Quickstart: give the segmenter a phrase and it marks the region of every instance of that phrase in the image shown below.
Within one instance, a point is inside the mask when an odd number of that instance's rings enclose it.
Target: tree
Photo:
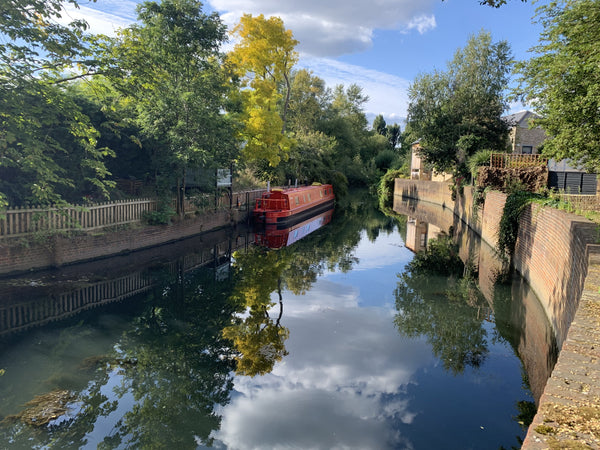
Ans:
[[[386,129],[387,125],[384,118],[383,119],[383,115],[379,114],[375,118],[373,122],[372,129],[379,134],[385,136],[386,133]]]
[[[421,139],[421,154],[436,171],[459,170],[469,156],[482,149],[491,149],[504,150],[508,127],[501,119],[501,115],[508,107],[504,92],[508,82],[508,75],[511,65],[511,52],[507,41],[492,43],[491,36],[488,32],[482,32],[470,38],[464,49],[459,49],[445,72],[438,71],[420,75],[414,80],[409,89],[408,125],[411,130],[413,139]]]
[[[387,137],[390,144],[390,148],[395,151],[400,143],[401,130],[399,125],[396,122],[392,125],[387,125],[386,130],[385,136]]]
[[[306,69],[301,69],[293,73],[292,78],[288,116],[288,129],[292,132],[310,132],[317,129],[319,121],[322,120],[328,106],[330,93],[329,89],[327,89],[324,81]]]
[[[278,16],[267,19],[262,15],[256,16],[245,14],[232,32],[240,39],[228,56],[235,72],[241,77],[243,86],[252,88],[241,92],[244,111],[244,129],[241,137],[246,143],[243,152],[248,161],[266,159],[271,166],[277,166],[281,160],[286,158],[293,141],[286,134],[287,120],[291,91],[291,70],[299,57],[294,49],[298,42],[294,39],[291,31],[285,29],[283,22]],[[283,93],[278,90],[282,85]]]
[[[116,42],[110,47],[105,61],[107,73],[115,87],[135,106],[137,123],[145,138],[155,141],[154,165],[164,190],[177,185],[177,209],[180,215],[184,214],[185,181],[188,170],[196,168],[214,168],[229,164],[236,155],[235,124],[232,116],[224,113],[230,108],[228,97],[231,87],[224,69],[219,48],[226,38],[225,27],[215,13],[207,15],[202,12],[202,4],[195,0],[165,0],[161,3],[145,2],[138,7],[139,22],[121,31]]]
[[[600,170],[600,55],[597,50],[597,44],[600,40],[600,4],[592,0],[573,1],[569,0],[553,1],[538,10],[537,18],[544,28],[538,45],[531,50],[537,55],[527,61],[518,64],[517,71],[520,75],[519,84],[516,93],[523,99],[533,105],[542,117],[534,122],[546,131],[548,138],[545,142],[543,153],[558,160],[568,158],[583,164],[591,171],[596,172]]]
[[[16,0],[3,3],[3,12],[0,16],[3,38],[0,44],[0,209],[9,202],[15,204],[30,202],[45,204],[65,202],[61,192],[69,192],[70,200],[81,198],[86,192],[75,191],[77,173],[72,173],[60,164],[58,159],[74,161],[76,156],[70,154],[71,150],[77,149],[79,166],[86,168],[83,175],[96,195],[107,196],[112,183],[106,180],[108,173],[102,159],[112,153],[108,150],[97,148],[98,133],[67,90],[69,81],[94,72],[95,64],[87,47],[93,42],[93,38],[85,34],[86,24],[82,21],[74,21],[65,26],[56,22],[63,14],[62,1]],[[69,73],[76,64],[81,68],[81,73]]]

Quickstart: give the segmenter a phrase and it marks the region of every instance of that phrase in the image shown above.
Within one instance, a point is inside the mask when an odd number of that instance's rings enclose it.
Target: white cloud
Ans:
[[[406,114],[408,99],[407,91],[410,81],[397,76],[341,62],[327,58],[318,58],[307,56],[302,56],[298,65],[311,70],[319,77],[323,79],[330,88],[338,84],[348,85],[355,83],[363,88],[363,93],[370,96],[365,108],[367,114],[372,116],[382,114],[388,123],[398,122],[400,125]]]
[[[117,29],[125,27],[132,23],[137,17],[135,11],[137,3],[130,0],[117,1],[107,0],[102,0],[102,10],[92,6],[81,6],[77,8],[70,4],[66,4],[64,8],[65,15],[58,22],[63,23],[81,19],[85,20],[89,24],[88,32],[96,34],[114,35]]]
[[[355,288],[319,279],[305,296],[295,296],[285,290],[283,325],[290,329],[290,338],[285,342],[289,355],[276,365],[271,373],[261,377],[237,377],[231,402],[218,412],[222,417],[221,428],[213,434],[219,443],[240,450],[266,448],[293,448],[328,449],[332,448],[363,449],[412,448],[410,443],[396,431],[395,422],[411,424],[419,412],[411,409],[410,398],[406,393],[408,386],[412,384],[415,372],[434,363],[424,339],[404,339],[394,327],[392,319],[393,311],[384,307],[358,307],[358,294]]]
[[[435,19],[431,14],[434,0],[376,0],[372,1],[360,0],[306,0],[302,1],[278,0],[209,0],[210,6],[222,13],[226,23],[233,24],[245,13],[256,15],[277,16],[283,20],[287,28],[292,30],[296,39],[300,42],[298,49],[302,52],[313,56],[324,57],[335,57],[343,54],[354,53],[366,50],[372,46],[374,29],[409,30],[416,29],[420,34],[436,27]]]
[[[431,15],[422,15],[414,18],[407,24],[406,30],[409,31],[415,29],[421,34],[423,34],[428,31],[436,28],[437,24],[436,21],[435,16]]]
[[[370,122],[377,114],[382,114],[388,123],[403,123],[408,102],[407,93],[409,81],[393,75],[339,62],[331,58],[341,54],[354,53],[366,50],[372,46],[375,29],[396,29],[402,33],[413,29],[422,33],[435,26],[435,18],[430,15],[434,0],[425,0],[418,2],[411,0],[353,0],[337,1],[307,0],[300,2],[285,0],[209,0],[210,6],[220,12],[224,23],[232,27],[243,13],[262,14],[266,16],[276,15],[282,18],[287,28],[292,29],[300,44],[298,49],[302,55],[298,66],[309,68],[326,82],[328,86],[358,84],[370,99],[364,107]],[[115,31],[134,22],[137,16],[135,10],[140,1],[128,0],[104,0],[76,9],[69,6],[63,22],[75,19],[85,19],[90,26],[90,32],[114,35]],[[229,43],[223,50],[227,51],[233,45]]]

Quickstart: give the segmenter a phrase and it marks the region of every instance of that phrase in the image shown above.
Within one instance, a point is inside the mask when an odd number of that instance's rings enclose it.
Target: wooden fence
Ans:
[[[547,165],[548,159],[538,154],[516,154],[496,153],[492,153],[490,157],[490,167],[503,168],[518,168],[538,166],[542,166]]]
[[[157,210],[158,200],[146,198],[140,199],[116,201],[89,205],[74,205],[59,208],[25,207],[9,208],[5,212],[0,211],[0,238],[24,235],[42,231],[94,230],[108,227],[141,222],[145,213]],[[242,210],[251,210],[255,199],[262,195],[263,190],[254,190],[233,193],[231,197],[226,193],[218,197],[207,194],[200,197],[186,199],[186,213],[199,213],[216,209],[234,208]]]

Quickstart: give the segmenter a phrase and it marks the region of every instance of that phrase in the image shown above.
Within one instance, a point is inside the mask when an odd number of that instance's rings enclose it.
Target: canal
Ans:
[[[375,200],[362,192],[337,205],[333,215],[323,215],[292,230],[276,230],[266,236],[240,226],[233,231],[221,230],[169,245],[91,263],[0,281],[0,448],[59,448],[376,449],[518,449],[556,357],[556,344],[537,299],[521,279],[506,275],[494,252],[440,207],[410,203],[395,204],[397,215],[390,217],[378,212]]]

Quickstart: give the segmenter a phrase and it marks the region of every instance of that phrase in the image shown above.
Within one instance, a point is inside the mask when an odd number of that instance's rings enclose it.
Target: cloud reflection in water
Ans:
[[[286,344],[289,355],[276,365],[271,373],[261,377],[237,377],[231,403],[222,409],[221,429],[213,436],[231,449],[285,448],[322,449],[343,448],[379,449],[388,448],[412,448],[393,426],[396,422],[411,423],[418,412],[411,410],[405,391],[413,375],[419,368],[435,363],[423,339],[407,339],[400,336],[392,323],[395,310],[379,307],[358,307],[359,296],[355,288],[320,279],[305,296],[295,296],[288,292],[284,293],[284,314],[282,324],[290,329],[290,337]]]

